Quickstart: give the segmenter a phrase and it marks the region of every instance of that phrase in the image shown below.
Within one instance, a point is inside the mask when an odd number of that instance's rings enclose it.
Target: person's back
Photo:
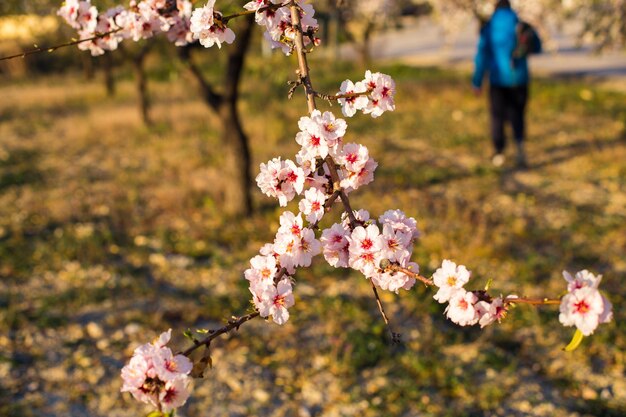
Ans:
[[[525,133],[525,109],[528,95],[529,73],[527,59],[525,54],[518,57],[515,53],[518,43],[517,27],[519,22],[517,15],[511,8],[508,0],[498,0],[496,9],[490,20],[481,30],[475,61],[475,68],[472,83],[476,92],[480,93],[485,73],[488,72],[490,83],[489,96],[491,119],[491,130],[495,153],[493,159],[494,165],[499,166],[504,162],[505,135],[504,128],[505,121],[510,122],[513,128],[514,138],[518,149],[517,158],[519,166],[525,166],[526,162],[523,144]],[[537,51],[540,50],[540,43],[537,38]]]
[[[516,29],[519,19],[513,10],[508,7],[497,8],[490,20],[481,31],[480,39],[475,61],[476,68],[473,79],[474,86],[480,89],[485,71],[489,73],[490,84],[506,87],[510,87],[528,84],[529,80],[528,64],[526,57],[518,58],[513,58],[513,53],[517,45],[517,38]]]

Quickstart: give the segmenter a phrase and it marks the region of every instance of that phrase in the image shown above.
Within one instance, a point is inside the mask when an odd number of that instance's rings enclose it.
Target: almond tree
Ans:
[[[622,0],[563,0],[563,5],[568,15],[583,22],[583,26],[580,35],[581,41],[588,42],[595,46],[600,50],[607,50],[613,48],[626,48],[626,1]]]

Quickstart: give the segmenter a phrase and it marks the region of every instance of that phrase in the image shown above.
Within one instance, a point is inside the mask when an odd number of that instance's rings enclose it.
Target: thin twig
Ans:
[[[189,356],[193,351],[202,346],[209,345],[211,341],[223,334],[227,333],[232,330],[238,330],[241,325],[250,320],[260,315],[261,314],[257,311],[253,312],[238,318],[231,318],[226,325],[216,330],[210,330],[208,336],[203,339],[199,341],[194,342],[194,345],[185,350],[179,353],[185,356]]]
[[[314,93],[316,97],[320,98],[327,101],[335,101],[340,99],[357,98],[355,97],[365,96],[371,93],[371,89],[366,90],[368,91],[356,93],[355,92],[351,93],[347,93],[331,95],[326,94],[315,91]]]
[[[42,52],[52,52],[58,49],[65,47],[77,45],[82,43],[99,39],[110,35],[118,32],[122,30],[122,28],[118,28],[111,31],[103,33],[96,34],[95,36],[89,38],[81,39],[76,40],[53,46],[49,47],[36,47],[35,49],[24,51],[21,53],[9,56],[4,57],[0,57],[0,61],[12,59],[17,58],[23,58],[30,55]]]
[[[432,286],[434,285],[432,279],[427,278],[409,269],[402,267],[398,265],[392,265],[394,264],[390,265],[385,269],[392,271],[395,271],[404,273],[406,275],[416,279],[424,283],[425,285]]]
[[[262,7],[257,10],[248,10],[221,17],[221,22],[226,23],[231,19],[244,16],[257,13],[258,12],[262,12],[270,10],[276,10],[280,8],[288,5],[290,3],[281,3],[277,4],[272,4]]]
[[[518,304],[541,305],[554,305],[562,303],[560,299],[554,299],[544,298],[538,299],[522,298],[518,298],[509,296],[503,300],[503,304]]]
[[[401,343],[401,334],[393,331],[392,327],[388,318],[385,312],[382,302],[380,298],[376,287],[374,283],[370,280],[371,285],[377,305],[380,313],[389,331],[392,343],[397,344]]]

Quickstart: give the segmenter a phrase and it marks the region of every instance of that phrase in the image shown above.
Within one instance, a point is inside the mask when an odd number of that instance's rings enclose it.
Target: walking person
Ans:
[[[492,18],[482,26],[475,61],[475,68],[472,80],[475,93],[480,95],[485,74],[489,73],[489,97],[491,134],[495,151],[491,161],[496,166],[502,166],[505,161],[504,151],[506,146],[505,123],[510,121],[517,150],[516,159],[518,166],[523,167],[527,165],[524,143],[526,132],[525,119],[530,77],[527,58],[529,53],[540,53],[541,43],[535,31],[527,24],[519,20],[517,15],[511,8],[509,0],[498,0]]]

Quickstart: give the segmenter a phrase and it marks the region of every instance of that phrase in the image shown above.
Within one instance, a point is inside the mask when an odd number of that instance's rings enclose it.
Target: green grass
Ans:
[[[356,273],[331,268],[320,259],[296,275],[296,302],[289,325],[281,327],[258,320],[212,346],[215,366],[204,381],[196,382],[197,392],[184,415],[277,415],[296,415],[303,406],[313,415],[413,416],[502,415],[568,415],[574,411],[594,415],[621,415],[624,405],[625,297],[626,203],[626,95],[580,82],[544,79],[534,82],[529,111],[529,171],[491,167],[485,99],[472,96],[467,74],[432,68],[418,69],[397,64],[375,68],[392,75],[398,84],[397,110],[376,120],[361,115],[351,119],[345,141],[364,143],[379,163],[375,182],[351,195],[354,208],[366,208],[375,217],[395,207],[416,218],[423,233],[413,256],[427,276],[447,257],[473,270],[473,287],[480,288],[492,277],[494,292],[539,296],[560,294],[565,288],[560,271],[586,268],[604,275],[602,287],[615,305],[615,322],[601,327],[572,355],[560,352],[573,332],[560,326],[556,309],[516,307],[502,324],[483,330],[458,327],[447,321],[430,291],[418,286],[408,293],[382,295],[395,331],[403,333],[403,346],[391,346],[367,281]],[[249,294],[242,272],[264,242],[272,241],[281,209],[255,190],[256,215],[249,219],[227,219],[221,211],[221,188],[227,183],[220,172],[219,125],[173,64],[152,67],[155,129],[144,128],[135,107],[133,85],[123,73],[116,98],[104,98],[104,86],[60,76],[2,87],[7,100],[0,102],[0,276],[0,415],[66,415],[86,409],[91,415],[138,415],[144,408],[119,393],[118,371],[135,347],[171,326],[181,347],[183,329],[214,327],[232,314],[241,314],[249,308]],[[247,64],[241,107],[245,128],[251,137],[255,167],[275,156],[293,158],[298,119],[307,111],[300,89],[286,106],[287,81],[295,75],[283,57],[273,56],[268,63],[254,58]],[[348,65],[312,61],[314,87],[333,93],[344,78],[359,79],[363,72]],[[335,222],[339,214],[335,209],[322,224],[323,228]],[[339,113],[339,108],[320,101],[319,108]],[[89,324],[97,323],[104,336],[97,335]],[[209,68],[209,75],[216,80],[220,73]]]

